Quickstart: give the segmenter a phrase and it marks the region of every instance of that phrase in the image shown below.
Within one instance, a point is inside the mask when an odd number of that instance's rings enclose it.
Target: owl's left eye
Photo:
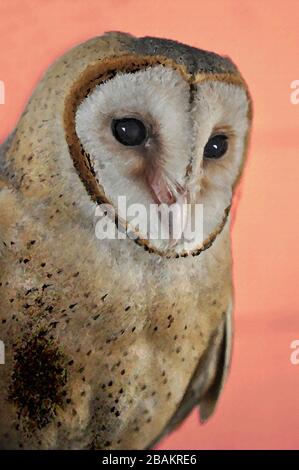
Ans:
[[[147,137],[147,131],[146,127],[142,121],[135,118],[127,117],[126,118],[116,119],[112,119],[111,127],[112,133],[116,140],[122,144],[126,146],[140,146],[146,141]]]
[[[218,134],[211,137],[205,146],[204,151],[204,155],[203,153],[204,158],[213,159],[218,159],[222,157],[226,152],[228,148],[228,138],[226,135],[222,134]]]

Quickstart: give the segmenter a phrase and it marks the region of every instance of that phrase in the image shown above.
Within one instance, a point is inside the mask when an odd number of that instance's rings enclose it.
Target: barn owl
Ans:
[[[51,66],[35,90],[14,131],[2,146],[0,153],[0,339],[5,346],[5,364],[0,366],[0,447],[6,449],[149,449],[175,427],[198,405],[203,422],[212,414],[221,391],[230,361],[232,296],[230,235],[230,210],[233,194],[243,168],[251,122],[251,99],[244,80],[230,59],[171,40],[148,37],[138,38],[122,33],[108,33],[73,48]],[[203,207],[202,233],[187,243],[184,237],[156,238],[119,213],[117,203],[124,196],[129,205],[140,204],[148,211],[151,205],[166,208],[176,204]],[[115,216],[105,214],[125,237],[96,237],[97,209],[104,204],[115,209]]]

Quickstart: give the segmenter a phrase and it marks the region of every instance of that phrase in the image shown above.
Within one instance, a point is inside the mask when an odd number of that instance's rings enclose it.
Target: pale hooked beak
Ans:
[[[182,239],[187,222],[188,212],[189,192],[178,184],[173,183],[160,171],[156,171],[151,177],[147,178],[155,199],[159,206],[158,210],[165,227],[164,228],[164,236],[166,232],[169,234],[169,247],[174,247],[178,241]]]
[[[165,204],[170,205],[174,203],[176,199],[175,195],[173,193],[170,188],[166,178],[162,171],[156,171],[150,175],[148,179],[149,184],[152,191],[155,199],[158,204]]]

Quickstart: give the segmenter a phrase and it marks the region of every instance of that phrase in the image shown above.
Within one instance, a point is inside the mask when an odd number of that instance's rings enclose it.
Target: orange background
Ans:
[[[234,351],[232,369],[217,412],[205,426],[199,426],[197,411],[175,432],[161,443],[161,449],[196,449],[299,448],[299,367],[290,363],[290,342],[299,338],[298,228],[299,224],[299,105],[290,104],[291,81],[299,79],[299,0],[221,0],[217,1],[181,0],[0,0],[0,79],[6,84],[6,105],[0,105],[0,143],[13,128],[33,88],[49,64],[73,45],[109,30],[120,30],[139,35],[152,35],[176,39],[191,45],[230,55],[237,64],[248,82],[254,101],[255,116],[251,148],[236,219],[233,230],[234,272],[236,295]]]

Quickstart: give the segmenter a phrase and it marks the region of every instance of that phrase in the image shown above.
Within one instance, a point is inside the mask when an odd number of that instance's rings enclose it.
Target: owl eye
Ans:
[[[116,140],[122,144],[126,146],[139,146],[145,142],[147,138],[147,130],[143,122],[135,118],[126,117],[126,118],[117,119],[113,119],[111,125],[112,133]]]
[[[220,135],[215,135],[209,139],[209,140],[205,146],[204,151],[204,158],[213,159],[217,159],[223,156],[226,152],[228,148],[228,138],[227,136],[223,134],[218,134]]]

